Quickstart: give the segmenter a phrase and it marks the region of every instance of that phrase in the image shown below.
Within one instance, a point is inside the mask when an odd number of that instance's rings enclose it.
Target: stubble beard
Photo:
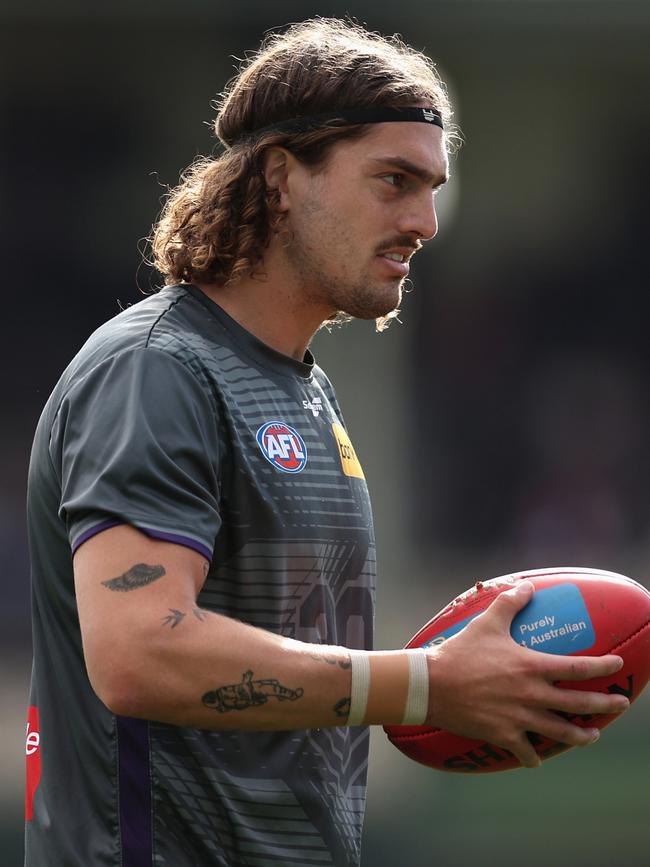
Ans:
[[[293,232],[285,248],[287,257],[299,279],[303,298],[307,304],[317,304],[331,311],[328,318],[332,319],[343,314],[347,316],[364,320],[371,320],[387,316],[398,308],[401,301],[404,278],[380,280],[368,274],[352,275],[342,266],[339,273],[334,273],[335,266],[322,255],[322,245],[311,243]],[[323,239],[332,237],[324,230]],[[333,249],[345,249],[341,245]]]

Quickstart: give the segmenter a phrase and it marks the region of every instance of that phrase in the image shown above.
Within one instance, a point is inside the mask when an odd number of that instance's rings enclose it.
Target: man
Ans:
[[[489,611],[444,645],[425,651],[372,652],[375,553],[365,479],[328,380],[307,349],[315,330],[341,314],[386,323],[397,309],[412,254],[436,234],[435,192],[447,179],[450,105],[430,62],[404,45],[338,21],[316,19],[269,39],[227,90],[215,125],[226,152],[194,164],[171,195],[153,235],[154,257],[167,285],[98,329],[65,371],[39,422],[30,469],[29,516],[33,567],[34,667],[28,724],[27,865],[358,865],[364,802],[369,723],[426,722],[510,748],[524,766],[538,765],[527,730],[578,746],[597,736],[552,712],[613,713],[628,706],[624,697],[557,689],[553,681],[601,676],[618,670],[620,658],[578,659],[537,654],[516,645],[507,633],[511,618],[530,599],[531,585],[502,594]]]

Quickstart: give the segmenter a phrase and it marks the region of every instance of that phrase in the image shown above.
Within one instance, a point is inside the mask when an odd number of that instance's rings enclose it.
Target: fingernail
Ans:
[[[590,732],[591,738],[589,743],[595,743],[600,737],[600,730],[598,729],[592,729]]]
[[[617,669],[617,671],[623,668],[624,662],[624,660],[623,659],[619,657],[618,660],[616,671]]]
[[[527,594],[534,590],[534,586],[531,581],[527,580],[520,582],[515,591],[519,594]]]

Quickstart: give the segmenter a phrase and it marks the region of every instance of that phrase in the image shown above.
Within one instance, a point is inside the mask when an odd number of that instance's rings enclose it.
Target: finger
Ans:
[[[577,657],[557,656],[551,658],[551,654],[543,654],[549,660],[543,659],[544,664],[548,665],[547,672],[547,677],[554,681],[560,680],[565,681],[580,681],[609,676],[617,672],[622,668],[624,663],[621,657],[614,655],[608,655],[597,657],[575,656]]]
[[[629,699],[623,695],[568,689],[553,688],[549,694],[544,696],[544,707],[552,710],[581,715],[618,714],[628,709],[630,705]]]
[[[599,729],[589,726],[582,727],[571,723],[552,711],[537,713],[527,724],[528,730],[554,741],[571,746],[586,746],[595,742],[600,736]]]
[[[541,759],[534,748],[526,733],[522,733],[522,735],[513,743],[506,746],[502,745],[514,755],[523,767],[534,768],[541,766]]]
[[[499,627],[507,631],[514,617],[531,599],[534,591],[534,587],[531,581],[522,581],[511,589],[500,593],[483,614],[483,618],[495,620]]]

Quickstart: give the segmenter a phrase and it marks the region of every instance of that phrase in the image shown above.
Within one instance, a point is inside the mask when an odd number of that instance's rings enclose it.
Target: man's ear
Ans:
[[[295,159],[285,148],[272,147],[264,154],[262,171],[268,191],[277,191],[278,197],[278,212],[287,212],[289,208],[289,174],[295,163]]]

